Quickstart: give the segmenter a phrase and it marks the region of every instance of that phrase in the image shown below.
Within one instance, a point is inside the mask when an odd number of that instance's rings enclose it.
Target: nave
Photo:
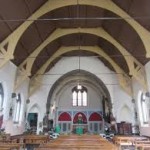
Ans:
[[[144,137],[150,137],[150,45],[150,0],[71,0],[1,0],[0,3],[0,142],[0,150],[24,149],[29,150],[33,150],[33,148],[42,149],[110,149],[115,146],[120,149],[149,149],[149,139]],[[114,138],[109,141],[101,138],[100,135],[106,138]],[[52,135],[54,133],[61,134],[58,138]]]

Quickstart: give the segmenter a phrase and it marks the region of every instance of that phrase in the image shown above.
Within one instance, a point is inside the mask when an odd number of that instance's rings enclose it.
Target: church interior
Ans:
[[[150,0],[63,0],[1,0],[0,3],[0,150],[33,150],[61,150],[65,149],[76,150],[94,149],[105,150],[116,150],[135,149],[150,150],[150,15]]]

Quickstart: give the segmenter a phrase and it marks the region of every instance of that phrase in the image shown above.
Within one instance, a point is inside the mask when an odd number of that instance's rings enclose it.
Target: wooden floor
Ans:
[[[34,149],[37,150],[69,150],[116,150],[116,147],[114,145],[98,135],[67,135],[63,136],[61,135],[58,139],[54,140],[51,141],[47,143],[42,145],[38,148]]]

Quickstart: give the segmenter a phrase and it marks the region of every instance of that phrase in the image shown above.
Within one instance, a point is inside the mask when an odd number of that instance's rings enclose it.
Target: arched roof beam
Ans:
[[[91,52],[98,54],[98,55],[103,57],[112,65],[114,69],[117,73],[118,79],[121,87],[130,95],[132,95],[132,91],[131,80],[129,76],[127,75],[126,74],[112,59],[112,58],[109,57],[100,47],[96,46],[81,46],[80,49],[83,50]],[[42,79],[43,75],[41,74],[44,74],[47,68],[50,64],[53,61],[57,58],[66,53],[69,52],[73,51],[78,50],[78,48],[80,47],[76,46],[68,47],[62,47],[57,50],[53,55],[53,56],[48,59],[44,65],[40,68],[36,74],[32,79],[30,85],[30,95],[38,88],[40,87],[40,83],[42,83]]]
[[[34,21],[35,20],[39,18],[45,14],[56,9],[68,6],[75,5],[86,5],[99,7],[110,11],[114,13],[123,18],[133,18],[129,15],[112,1],[112,0],[71,0],[64,0],[63,2],[59,0],[49,0],[27,19],[31,21],[26,21],[21,25],[12,33],[0,44],[0,51],[3,57],[3,61],[0,63],[0,67],[1,67],[6,64],[9,60],[13,59],[14,57],[13,55],[17,44],[20,38],[27,29]],[[130,24],[138,34],[142,41],[145,47],[147,57],[150,57],[150,50],[149,46],[150,40],[150,32],[147,30],[135,20],[133,19],[125,19],[126,22]]]
[[[28,58],[27,57],[19,67],[17,72],[17,76],[15,86],[15,90],[29,75],[30,77],[31,73],[32,67],[36,58],[39,54],[48,44],[57,39],[66,35],[78,33],[86,33],[98,36],[99,37],[101,37],[108,41],[116,47],[124,57],[126,61],[131,75],[137,79],[143,86],[146,90],[147,86],[145,69],[141,63],[136,60],[126,49],[101,27],[97,28],[78,28],[60,29],[60,28],[55,30],[46,40],[31,53]]]

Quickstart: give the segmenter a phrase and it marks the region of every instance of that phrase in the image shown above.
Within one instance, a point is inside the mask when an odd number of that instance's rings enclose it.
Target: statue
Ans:
[[[48,115],[44,114],[46,115],[43,117],[43,126],[46,126],[47,128],[48,122]]]
[[[83,123],[83,119],[82,114],[79,114],[78,117],[78,124],[82,124]]]
[[[79,124],[76,128],[76,134],[80,135],[83,134],[83,126],[80,124],[83,124],[83,118],[82,114],[79,114],[78,117],[77,123]]]

